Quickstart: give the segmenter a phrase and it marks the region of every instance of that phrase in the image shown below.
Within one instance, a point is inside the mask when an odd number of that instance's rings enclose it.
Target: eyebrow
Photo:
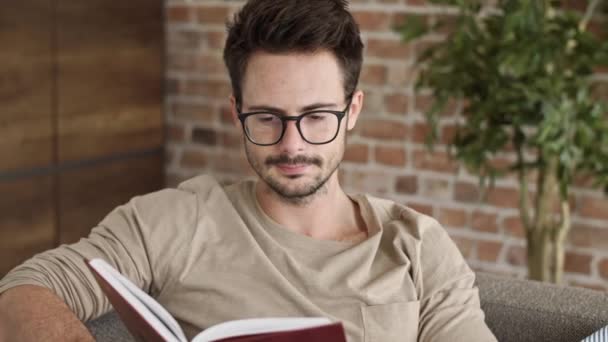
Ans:
[[[338,104],[332,103],[316,103],[314,104],[308,105],[301,108],[298,112],[305,112],[325,108],[336,108]],[[250,112],[251,111],[266,111],[275,112],[286,115],[288,113],[283,109],[271,106],[263,105],[256,105],[248,108]]]

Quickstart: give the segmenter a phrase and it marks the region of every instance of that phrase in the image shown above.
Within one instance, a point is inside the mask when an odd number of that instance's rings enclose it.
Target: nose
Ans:
[[[301,136],[299,132],[295,121],[287,121],[284,134],[279,144],[282,152],[287,152],[285,153],[291,154],[298,151],[301,151],[306,143]]]

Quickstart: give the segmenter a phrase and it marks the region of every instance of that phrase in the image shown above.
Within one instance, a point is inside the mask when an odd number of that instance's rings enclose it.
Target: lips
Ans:
[[[299,174],[303,173],[309,166],[308,164],[276,164],[277,167],[282,173],[290,175]]]

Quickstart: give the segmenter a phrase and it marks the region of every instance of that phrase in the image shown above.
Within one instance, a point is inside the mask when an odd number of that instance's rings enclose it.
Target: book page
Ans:
[[[290,317],[286,318],[263,318],[236,320],[222,323],[210,327],[199,334],[191,342],[209,342],[224,338],[264,333],[277,332],[315,327],[331,324],[329,319],[322,317]]]
[[[162,306],[146,293],[133,284],[129,279],[124,276],[105,261],[101,259],[94,259],[88,262],[120,295],[132,305],[135,310],[142,315],[165,340],[170,341],[188,342],[184,334],[179,325],[175,320]]]

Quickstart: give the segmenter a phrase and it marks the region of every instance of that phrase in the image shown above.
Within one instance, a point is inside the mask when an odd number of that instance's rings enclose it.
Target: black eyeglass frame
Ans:
[[[296,126],[301,138],[308,143],[314,145],[322,145],[330,143],[335,140],[339,133],[341,126],[341,121],[349,112],[350,107],[352,103],[352,96],[349,96],[347,106],[343,111],[325,110],[315,110],[304,112],[296,116],[285,116],[274,112],[263,110],[265,111],[258,111],[242,113],[240,111],[240,104],[237,108],[237,115],[242,125],[243,130],[248,140],[252,143],[259,146],[270,146],[275,145],[281,141],[285,133],[286,129],[287,121],[296,121]],[[336,115],[338,119],[338,126],[334,135],[331,139],[325,142],[318,143],[312,142],[305,138],[302,132],[300,125],[302,118],[308,115],[314,114],[316,113],[328,113]],[[280,119],[282,124],[282,132],[275,142],[271,143],[263,144],[255,142],[249,135],[248,131],[245,126],[245,122],[246,118],[257,114],[270,114]]]

